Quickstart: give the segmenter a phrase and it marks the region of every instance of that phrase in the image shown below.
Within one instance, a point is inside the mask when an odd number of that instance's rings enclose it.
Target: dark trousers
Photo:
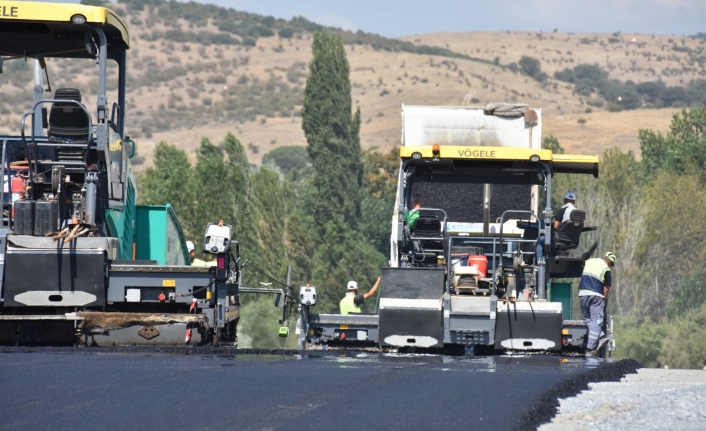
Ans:
[[[587,349],[592,350],[597,348],[599,338],[605,335],[603,331],[605,311],[605,299],[598,296],[580,296],[579,298],[582,317],[588,329]]]

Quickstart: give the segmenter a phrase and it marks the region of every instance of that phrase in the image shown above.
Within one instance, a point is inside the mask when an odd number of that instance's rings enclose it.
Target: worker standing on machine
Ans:
[[[613,252],[606,252],[602,257],[585,260],[584,270],[579,285],[579,298],[582,317],[588,329],[586,357],[596,357],[606,341],[602,328],[604,324],[605,308],[611,286],[611,268],[615,266],[616,256]]]
[[[352,280],[348,282],[346,295],[340,302],[340,314],[345,315],[352,314],[358,314],[362,313],[361,307],[365,300],[373,296],[377,290],[382,277],[378,277],[371,290],[364,294],[358,294],[358,286],[357,282]]]

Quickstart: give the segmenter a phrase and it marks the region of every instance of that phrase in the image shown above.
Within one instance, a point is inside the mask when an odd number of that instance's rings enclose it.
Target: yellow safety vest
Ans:
[[[207,266],[205,261],[197,258],[195,258],[191,264],[191,266]]]
[[[340,302],[340,314],[344,315],[348,315],[350,313],[357,313],[359,314],[363,312],[360,307],[356,306],[354,300],[356,295],[346,295]]]
[[[605,262],[602,258],[586,259],[584,268],[579,286],[579,290],[590,290],[603,296],[603,291],[606,273],[610,271],[610,267]]]

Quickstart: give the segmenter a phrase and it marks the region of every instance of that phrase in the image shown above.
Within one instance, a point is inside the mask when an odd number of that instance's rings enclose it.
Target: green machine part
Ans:
[[[135,236],[135,225],[134,221],[136,216],[136,197],[135,182],[131,172],[128,181],[125,182],[125,196],[121,210],[112,208],[105,210],[105,218],[108,230],[108,236],[118,238],[119,242],[118,260],[128,260],[132,259],[133,240]]]
[[[171,205],[142,205],[136,207],[136,233],[135,237],[136,249],[136,259],[157,261],[159,265],[189,265],[190,261],[186,244],[186,239],[179,221]]]
[[[563,320],[571,320],[573,302],[572,287],[572,282],[551,282],[548,291],[548,299],[552,302],[562,302],[562,316]]]

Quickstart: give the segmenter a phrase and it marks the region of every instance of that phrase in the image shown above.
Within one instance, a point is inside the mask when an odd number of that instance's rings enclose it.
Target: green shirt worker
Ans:
[[[340,302],[340,314],[344,315],[353,314],[359,314],[363,312],[360,307],[364,302],[365,300],[373,296],[376,292],[379,286],[382,277],[378,277],[372,288],[366,294],[358,294],[358,286],[357,282],[352,280],[348,282],[346,295]]]
[[[404,213],[403,219],[405,224],[411,229],[413,229],[416,222],[419,217],[419,210],[423,205],[422,196],[418,193],[412,193],[410,201],[412,208]]]

